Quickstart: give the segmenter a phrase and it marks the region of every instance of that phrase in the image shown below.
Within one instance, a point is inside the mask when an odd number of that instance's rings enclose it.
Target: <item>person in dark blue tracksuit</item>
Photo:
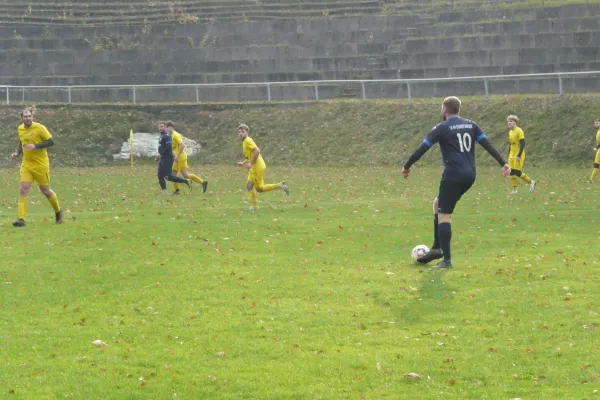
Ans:
[[[191,190],[191,180],[185,179],[172,175],[172,169],[174,158],[172,147],[172,141],[168,131],[164,122],[159,122],[160,137],[158,150],[160,158],[157,174],[160,186],[164,195],[168,195],[166,183],[166,180],[173,182],[182,183],[186,184]]]
[[[452,96],[445,99],[442,104],[442,117],[444,121],[433,128],[419,147],[411,156],[404,166],[402,173],[404,177],[408,178],[411,166],[418,161],[432,145],[439,142],[443,160],[444,168],[439,188],[439,195],[433,202],[434,216],[434,243],[430,251],[416,261],[424,264],[443,257],[443,261],[433,268],[448,268],[452,267],[450,245],[452,232],[451,227],[451,218],[455,207],[462,195],[468,191],[475,181],[476,174],[474,142],[477,141],[502,167],[502,172],[505,177],[510,174],[510,167],[488,140],[478,125],[472,121],[459,117],[461,102],[457,97]]]

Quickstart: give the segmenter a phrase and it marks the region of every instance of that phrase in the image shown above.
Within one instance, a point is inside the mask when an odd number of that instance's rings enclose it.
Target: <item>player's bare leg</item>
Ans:
[[[426,264],[432,261],[443,257],[442,251],[440,247],[439,236],[438,203],[438,199],[436,198],[433,203],[434,225],[434,242],[430,250],[417,260],[417,262],[422,264]]]

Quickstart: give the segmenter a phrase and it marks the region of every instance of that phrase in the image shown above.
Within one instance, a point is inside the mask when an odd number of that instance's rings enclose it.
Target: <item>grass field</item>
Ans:
[[[600,302],[598,270],[598,187],[584,185],[588,169],[524,169],[541,182],[532,196],[522,187],[520,195],[509,197],[509,185],[497,168],[480,168],[477,184],[458,205],[453,226],[453,270],[437,271],[411,264],[409,254],[415,244],[431,244],[431,202],[436,194],[440,168],[415,168],[408,182],[401,178],[398,168],[268,168],[267,181],[287,180],[292,196],[277,191],[260,196],[261,212],[249,213],[243,171],[229,167],[203,166],[201,173],[211,180],[208,193],[197,190],[179,197],[161,197],[153,168],[55,169],[53,183],[65,211],[65,224],[54,226],[52,209],[38,192],[31,195],[29,227],[14,230],[18,181],[17,170],[0,170],[0,236],[3,247],[0,274],[0,398],[13,399],[454,399],[600,399]],[[97,349],[91,343],[98,338],[108,345]],[[420,379],[404,376],[408,373],[419,374]]]

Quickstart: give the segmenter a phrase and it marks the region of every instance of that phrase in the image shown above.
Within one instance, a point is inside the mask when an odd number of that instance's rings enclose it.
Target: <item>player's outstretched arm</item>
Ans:
[[[408,178],[409,172],[411,167],[428,151],[431,146],[425,141],[424,141],[410,157],[408,161],[405,164],[403,168],[402,173],[405,178]]]
[[[493,146],[489,141],[485,135],[482,135],[483,137],[477,140],[480,145],[501,165],[503,170],[503,174],[505,177],[509,175],[511,169],[503,158],[500,154]]]

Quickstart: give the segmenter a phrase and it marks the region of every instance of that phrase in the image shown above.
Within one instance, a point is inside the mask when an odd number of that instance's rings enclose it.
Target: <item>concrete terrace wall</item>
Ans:
[[[402,79],[600,70],[600,4],[586,4],[534,9],[497,9],[419,14],[417,6],[427,6],[429,1],[411,2],[416,11],[412,14],[382,16],[370,2],[262,2],[263,16],[287,9],[301,12],[328,9],[346,10],[344,16],[288,19],[276,17],[255,22],[238,13],[236,18],[180,20],[192,10],[227,10],[236,6],[253,7],[250,2],[239,0],[173,2],[187,5],[186,11],[161,13],[151,10],[139,10],[138,16],[145,16],[146,23],[131,15],[131,23],[123,22],[114,10],[120,8],[123,16],[136,2],[90,2],[85,12],[79,10],[61,19],[55,14],[66,7],[48,0],[30,2],[33,12],[18,23],[10,16],[24,8],[20,3],[4,0],[5,9],[0,14],[0,85],[28,86],[234,83],[347,79]],[[203,101],[266,100],[267,86],[255,87],[201,88],[199,95]],[[415,96],[482,93],[481,82],[445,82],[414,85],[410,93]],[[491,93],[532,92],[557,92],[557,81],[507,80],[489,83]],[[194,101],[196,89],[145,89],[136,93],[138,101]],[[72,92],[72,101],[133,101],[131,90],[101,89]],[[314,86],[306,85],[289,87],[272,86],[272,100],[302,100],[315,98]],[[328,84],[319,87],[320,99],[360,96],[360,84]],[[408,89],[405,84],[369,84],[365,89],[369,97],[405,97]],[[597,78],[569,78],[563,82],[565,91],[600,90]],[[66,101],[66,92],[55,90],[27,90],[27,101]],[[163,16],[152,23],[148,22],[148,15]],[[70,22],[85,18],[85,25]]]

